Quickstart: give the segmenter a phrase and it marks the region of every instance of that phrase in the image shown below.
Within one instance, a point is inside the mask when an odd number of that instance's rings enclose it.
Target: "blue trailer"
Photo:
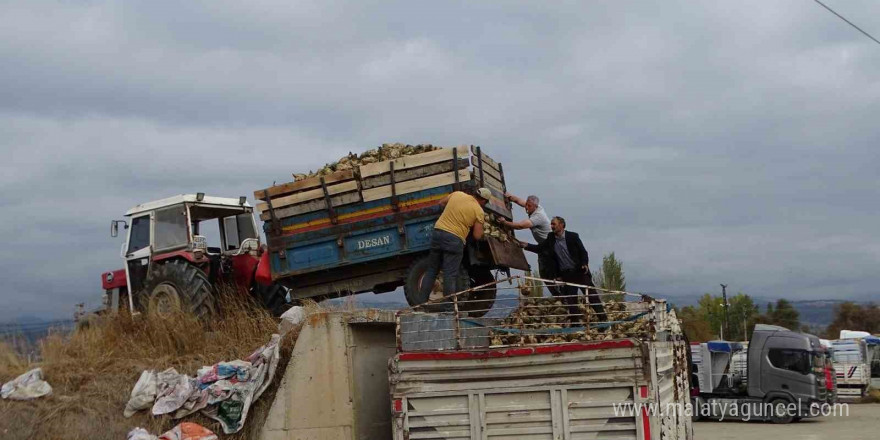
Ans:
[[[408,302],[413,305],[423,303],[428,299],[420,294],[433,225],[442,212],[441,199],[455,190],[472,192],[479,187],[489,188],[493,196],[485,208],[487,212],[501,218],[511,219],[511,207],[503,195],[506,189],[502,165],[483,153],[479,147],[441,148],[430,152],[340,170],[327,175],[276,186],[255,192],[255,197],[264,201],[257,205],[267,238],[272,277],[273,281],[289,287],[294,298],[324,299],[371,291],[375,293],[389,292],[403,286]],[[492,271],[527,270],[528,265],[521,249],[511,242],[489,237],[480,241],[468,239],[459,288],[490,283],[494,278]],[[475,299],[494,300],[495,290],[486,290]]]

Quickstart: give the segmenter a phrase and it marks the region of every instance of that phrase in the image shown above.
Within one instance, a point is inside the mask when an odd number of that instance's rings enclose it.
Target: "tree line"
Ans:
[[[842,329],[865,331],[873,334],[880,333],[880,306],[874,303],[862,304],[851,302],[845,302],[835,305],[832,310],[833,321],[825,328],[806,325],[800,322],[800,314],[787,299],[779,299],[774,303],[768,303],[762,313],[759,307],[748,294],[739,293],[729,298],[729,321],[724,338],[728,340],[747,341],[756,324],[769,324],[813,334],[826,339],[837,339]],[[704,293],[697,306],[686,306],[677,310],[684,332],[690,341],[706,341],[714,339],[721,339],[721,330],[724,318],[722,297]]]
[[[767,324],[781,326],[791,330],[807,332],[828,339],[837,339],[842,329],[864,331],[874,334],[880,333],[880,306],[874,303],[862,304],[851,302],[844,302],[834,306],[832,323],[825,328],[808,326],[800,322],[800,315],[791,302],[785,299],[780,299],[766,304],[763,311],[750,295],[741,292],[728,297],[728,322],[723,335],[725,340],[747,341],[756,324]],[[705,293],[695,306],[676,307],[677,316],[681,319],[684,333],[691,342],[722,339],[722,329],[725,317],[722,296]],[[622,263],[613,252],[604,256],[601,267],[592,274],[594,282],[600,288],[617,291],[626,291],[626,282]]]

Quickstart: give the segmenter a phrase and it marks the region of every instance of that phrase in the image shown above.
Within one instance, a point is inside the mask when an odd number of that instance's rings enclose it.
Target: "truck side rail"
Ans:
[[[399,311],[397,315],[397,331],[398,349],[403,352],[489,349],[597,341],[632,338],[648,341],[668,340],[681,333],[678,320],[664,301],[644,295],[527,276],[513,276],[474,287],[428,303]],[[547,297],[542,296],[544,288],[552,289],[559,293],[565,290],[581,289],[588,292],[590,299],[584,295],[559,295]],[[481,291],[495,289],[499,293],[494,303],[479,299]]]

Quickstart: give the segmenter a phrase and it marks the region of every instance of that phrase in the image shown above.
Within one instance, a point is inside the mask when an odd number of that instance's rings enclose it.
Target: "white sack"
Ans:
[[[306,316],[304,308],[300,306],[294,306],[281,315],[281,320],[279,324],[279,333],[283,336],[291,330],[301,325],[304,321]]]
[[[154,370],[144,370],[131,392],[130,398],[124,410],[124,415],[127,419],[138,411],[148,409],[152,406],[155,400],[157,392],[157,378]]]
[[[15,379],[3,385],[0,389],[0,395],[3,399],[22,400],[28,400],[44,396],[51,394],[52,390],[51,386],[43,379],[42,368],[35,368],[19,376]]]

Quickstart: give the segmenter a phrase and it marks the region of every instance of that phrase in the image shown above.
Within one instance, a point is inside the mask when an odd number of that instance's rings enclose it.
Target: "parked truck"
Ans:
[[[475,318],[464,312],[433,314],[412,309],[398,313],[398,352],[389,363],[393,439],[580,439],[603,438],[662,439],[693,439],[692,419],[685,408],[688,402],[687,347],[674,311],[664,301],[638,295],[635,301],[626,304],[631,317],[612,322],[554,320],[554,314],[532,315],[535,306],[524,297],[507,301],[509,308],[528,311],[526,322],[514,323],[508,318]],[[625,335],[614,330],[614,326],[635,317],[646,320],[645,331]],[[494,333],[520,336],[500,341]],[[551,305],[553,313],[566,313],[566,309]]]
[[[503,166],[491,158],[479,147],[437,148],[427,152],[357,166],[256,191],[255,196],[267,239],[272,281],[290,287],[293,299],[314,298],[321,299],[365,292],[384,293],[402,286],[409,305],[424,304],[429,298],[422,289],[433,227],[443,210],[441,202],[451,192],[458,190],[472,193],[480,187],[488,188],[493,195],[484,209],[488,214],[508,220],[512,218],[510,202],[505,200],[506,182]],[[491,236],[479,241],[468,238],[459,283],[460,290],[494,281],[493,271],[525,270],[529,267],[522,250],[512,242]],[[490,289],[473,293],[481,300],[492,303],[496,292]],[[443,291],[438,282],[432,291]]]
[[[696,390],[693,400],[695,418],[726,419],[767,420],[777,423],[788,423],[821,414],[821,407],[829,402],[827,380],[828,372],[826,351],[816,336],[791,331],[782,327],[757,324],[747,345],[745,371],[734,367],[733,359],[740,358],[744,348],[742,342],[714,341],[691,344],[694,385]]]
[[[860,398],[865,396],[871,387],[872,375],[880,376],[879,366],[880,362],[877,358],[880,353],[880,339],[871,336],[854,339],[843,339],[831,341],[832,356],[840,397],[845,398]]]

